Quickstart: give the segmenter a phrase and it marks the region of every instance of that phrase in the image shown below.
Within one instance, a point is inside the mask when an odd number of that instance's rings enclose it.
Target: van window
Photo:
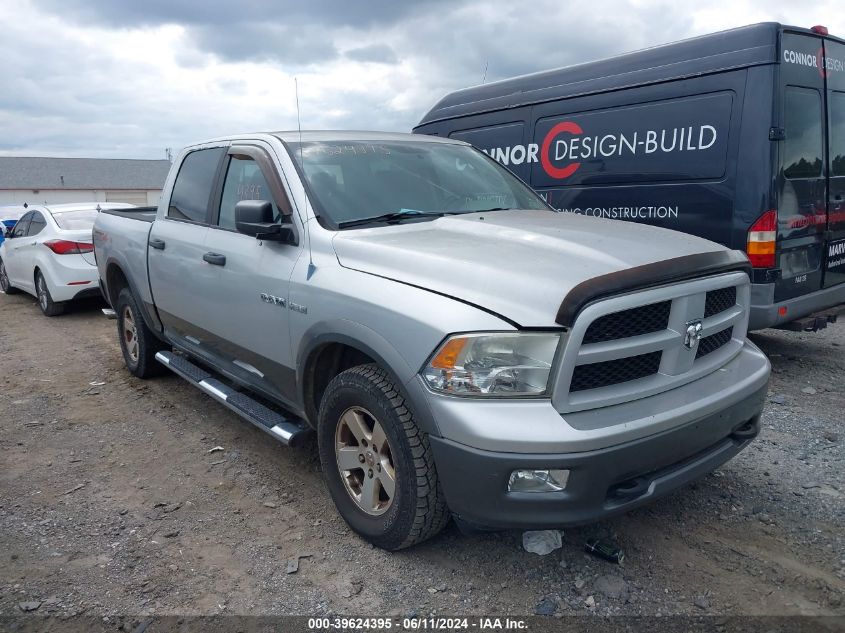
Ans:
[[[222,194],[218,224],[222,228],[235,230],[235,205],[242,200],[264,200],[273,203],[275,222],[280,221],[281,214],[275,204],[268,184],[256,162],[252,158],[237,156],[232,156],[228,167]]]
[[[832,176],[845,176],[845,92],[832,92],[829,99],[830,121],[830,167]]]
[[[785,103],[784,124],[787,138],[783,144],[783,158],[782,163],[785,177],[790,179],[819,177],[822,173],[822,119],[821,100],[818,90],[788,86],[785,93]]]
[[[559,114],[539,119],[535,125],[531,182],[534,187],[662,182],[720,178],[725,175],[733,98],[732,91],[715,93],[566,114]]]
[[[167,216],[174,219],[203,223],[208,221],[209,202],[213,184],[220,158],[225,152],[225,148],[213,148],[191,152],[185,157],[180,168],[171,196]]]

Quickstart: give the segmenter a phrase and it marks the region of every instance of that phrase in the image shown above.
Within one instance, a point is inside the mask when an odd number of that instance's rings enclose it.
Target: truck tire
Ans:
[[[54,302],[50,293],[46,281],[40,270],[35,273],[36,296],[42,312],[45,316],[51,317],[60,315],[64,313],[66,309],[66,302]]]
[[[385,371],[373,363],[348,369],[335,377],[327,387],[319,410],[318,439],[320,458],[331,495],[341,515],[355,532],[378,547],[392,551],[410,546],[434,536],[448,523],[450,516],[438,480],[433,457],[427,437],[415,424],[413,414],[399,390]]]
[[[12,294],[16,294],[20,292],[18,289],[12,286],[8,277],[5,267],[4,262],[0,258],[0,289],[3,293],[11,295]]]
[[[129,288],[124,288],[119,294],[116,306],[118,335],[121,349],[126,366],[130,373],[139,378],[147,378],[163,374],[166,368],[155,359],[155,354],[165,348],[164,343],[159,340],[146,325],[134,296]]]

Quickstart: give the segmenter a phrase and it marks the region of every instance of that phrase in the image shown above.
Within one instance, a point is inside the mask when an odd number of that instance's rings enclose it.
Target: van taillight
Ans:
[[[753,267],[758,268],[774,268],[777,232],[777,210],[769,210],[758,218],[748,231],[747,246],[747,254]]]
[[[50,240],[44,242],[44,245],[58,255],[88,253],[93,251],[93,244],[87,243],[64,240]]]

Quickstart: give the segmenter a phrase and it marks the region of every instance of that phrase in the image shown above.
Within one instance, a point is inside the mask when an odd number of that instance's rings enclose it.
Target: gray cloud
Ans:
[[[395,64],[398,60],[395,52],[391,47],[383,44],[374,44],[372,45],[351,49],[345,52],[345,56],[356,61],[389,64]]]
[[[408,130],[448,91],[521,74],[589,61],[706,32],[770,18],[803,23],[827,22],[833,33],[845,34],[845,24],[828,21],[837,5],[831,0],[821,0],[813,12],[783,0],[714,1],[706,6],[666,0],[618,0],[612,3],[581,3],[538,0],[528,4],[502,0],[345,1],[337,0],[286,1],[258,0],[192,2],[182,0],[5,0],[0,9],[4,30],[0,43],[0,153],[161,157],[168,146],[175,148],[203,138],[257,129],[290,129],[296,126],[292,75],[298,76],[303,127]]]

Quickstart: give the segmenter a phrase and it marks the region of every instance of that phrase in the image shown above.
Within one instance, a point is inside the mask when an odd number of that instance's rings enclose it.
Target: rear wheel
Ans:
[[[128,288],[124,288],[119,294],[116,306],[118,332],[121,349],[127,369],[135,376],[141,378],[146,378],[162,374],[165,369],[155,358],[155,354],[165,348],[164,343],[157,338],[147,326],[142,317],[135,297]]]
[[[427,437],[417,426],[409,406],[387,373],[373,363],[345,370],[332,380],[326,390],[319,410],[318,437],[320,457],[331,495],[340,513],[353,530],[376,546],[389,550],[396,550],[413,545],[437,534],[446,524],[450,517],[438,480],[432,453]]]
[[[50,293],[46,281],[41,271],[37,271],[35,279],[36,290],[36,294],[42,313],[46,316],[51,317],[60,315],[64,313],[66,309],[66,302],[54,302]]]
[[[0,289],[3,293],[8,294],[15,294],[19,292],[19,290],[11,285],[5,266],[4,262],[0,258]]]

